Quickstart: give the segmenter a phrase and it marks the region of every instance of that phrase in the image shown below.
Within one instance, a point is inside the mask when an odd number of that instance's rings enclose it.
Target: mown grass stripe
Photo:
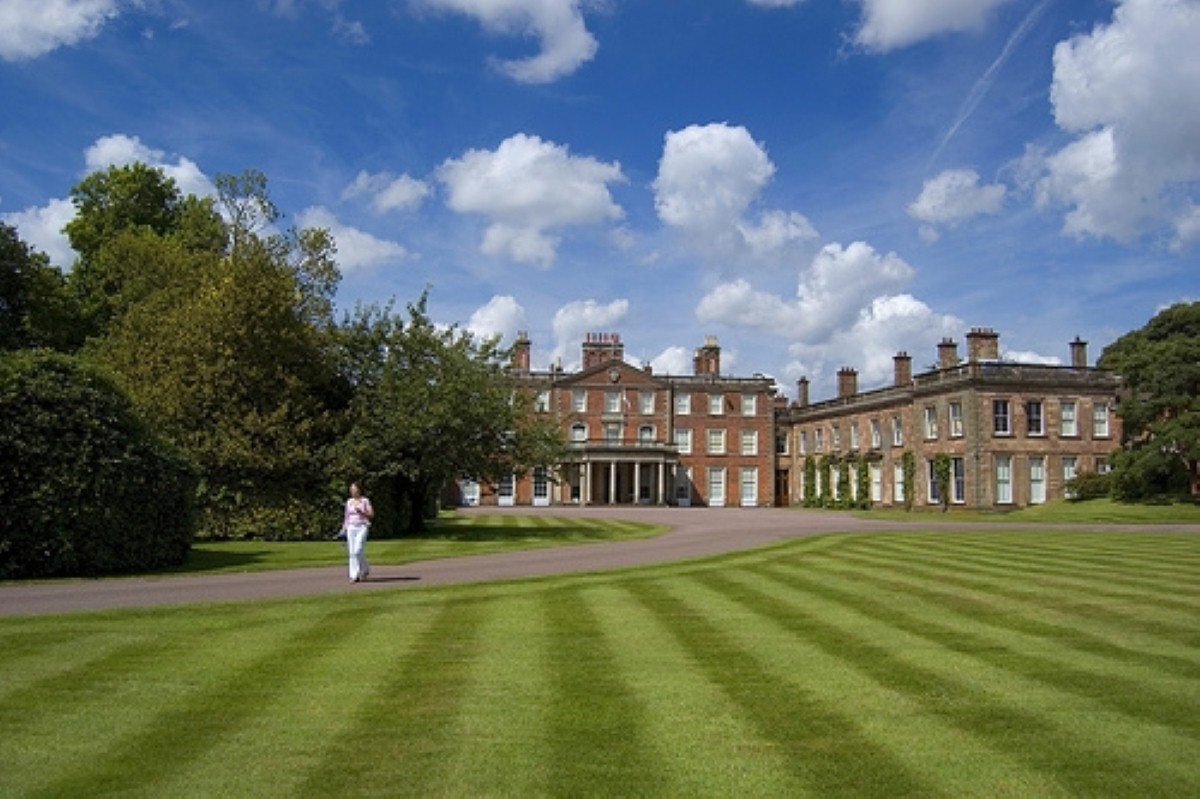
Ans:
[[[864,596],[870,592],[850,575],[828,576],[829,586],[809,574],[763,574],[778,584],[783,598],[803,594],[803,603],[789,600],[785,603],[807,628],[816,628],[831,652],[839,654],[884,682],[917,697],[927,696],[932,708],[968,725],[993,746],[1047,774],[1054,774],[1071,792],[1096,795],[1161,796],[1193,795],[1200,790],[1200,775],[1190,761],[1197,744],[1172,729],[1108,712],[1094,701],[1046,684],[1045,672],[1005,653],[965,645],[958,632],[942,630],[939,620],[910,618],[896,608],[895,596],[880,601]],[[1107,740],[1098,740],[1090,733],[1098,728],[1109,732]]]
[[[722,689],[711,681],[692,654],[679,645],[661,618],[631,596],[623,581],[587,588],[587,601],[595,608],[603,633],[612,644],[615,669],[632,692],[631,699],[644,709],[645,740],[652,752],[661,789],[657,795],[683,797],[802,796],[805,790],[787,761],[786,753],[764,740]]]
[[[1064,793],[1052,774],[1040,772],[1023,759],[995,747],[959,715],[941,704],[944,695],[939,677],[901,662],[878,668],[874,657],[890,658],[886,649],[873,653],[870,642],[855,639],[852,624],[824,623],[795,610],[809,605],[813,598],[749,570],[737,569],[696,575],[695,587],[687,586],[685,597],[705,606],[732,634],[758,653],[763,663],[817,701],[852,720],[859,734],[900,762],[907,773],[945,796],[1052,795]]]
[[[815,796],[858,795],[931,796],[935,787],[918,782],[894,755],[863,735],[851,719],[760,666],[757,652],[740,647],[710,616],[707,608],[691,605],[675,596],[668,583],[646,580],[627,583],[630,591],[641,604],[664,620],[677,643],[687,651],[708,679],[719,685],[765,742],[783,752],[796,778]],[[852,768],[837,754],[847,748],[856,752]]]
[[[977,611],[963,615],[960,608],[940,603],[937,592],[896,584],[866,571],[851,575],[840,573],[832,577],[817,570],[804,574],[805,585],[819,585],[825,597],[854,608],[870,618],[885,619],[892,626],[1003,669],[1017,671],[1031,679],[1137,720],[1168,725],[1178,734],[1200,737],[1200,684],[1194,679],[1182,679],[1142,658],[1132,667],[1124,662],[1070,650],[1070,642],[1050,633],[1031,634],[997,614],[983,614]],[[796,575],[796,571],[764,566],[761,573]],[[843,588],[848,579],[853,579],[854,591]]]
[[[923,550],[919,556],[911,546],[905,549],[909,557],[917,557],[923,560],[972,564],[981,572],[996,573],[998,557],[1006,575],[1012,572],[1055,579],[1042,581],[1075,589],[1081,587],[1123,600],[1150,601],[1189,613],[1200,611],[1200,596],[1196,595],[1195,574],[1173,578],[1156,572],[1149,576],[1144,569],[1096,568],[1080,555],[1081,550],[1056,556],[1031,554],[1025,546],[1013,547],[987,546],[983,540],[975,538],[970,547],[939,545],[934,550]],[[1080,540],[1079,544],[1085,547],[1086,541]]]
[[[56,779],[33,796],[77,796],[132,791],[147,792],[171,777],[172,769],[182,769],[209,749],[219,746],[224,736],[237,729],[258,712],[280,691],[283,684],[277,678],[283,670],[295,667],[316,645],[339,645],[364,617],[340,612],[313,620],[288,633],[285,639],[264,649],[261,645],[251,650],[254,654],[234,671],[227,669],[214,677],[207,689],[170,703],[149,718],[148,723],[112,741],[101,758]]]
[[[466,594],[461,599],[451,595],[431,606],[434,617],[407,651],[392,651],[395,666],[368,693],[361,696],[357,706],[347,708],[348,724],[328,745],[320,762],[311,768],[297,793],[301,795],[345,796],[362,791],[365,786],[379,786],[380,794],[438,795],[445,783],[458,745],[452,734],[460,727],[461,703],[471,679],[472,664],[480,652],[479,633],[488,613],[485,605]]]
[[[660,795],[659,765],[650,754],[650,743],[645,737],[644,708],[634,700],[631,688],[621,679],[608,641],[591,606],[576,589],[545,591],[542,596],[547,622],[547,664],[554,692],[548,723],[551,737],[549,796]]]
[[[1177,577],[1187,580],[1200,565],[1200,551],[1196,547],[1194,536],[1165,533],[1105,533],[1054,533],[1046,534],[1012,533],[1004,535],[1005,540],[1017,535],[1021,538],[1020,552],[1044,559],[1055,560],[1081,560],[1099,568]],[[1002,538],[994,542],[997,548],[1009,549]],[[993,543],[986,538],[975,537],[974,544]]]
[[[553,698],[545,644],[546,626],[542,604],[536,597],[523,593],[489,598],[477,595],[474,600],[488,603],[489,612],[478,632],[479,656],[471,666],[469,680],[464,684],[457,728],[450,733],[459,746],[451,752],[447,780],[437,792],[449,796],[546,796],[552,759],[546,718]]]
[[[1041,607],[1050,606],[1059,612],[1072,614],[1104,623],[1119,629],[1139,629],[1144,633],[1173,642],[1184,647],[1193,647],[1195,640],[1194,615],[1151,603],[1138,603],[1136,610],[1127,598],[1110,596],[1111,592],[1098,590],[1093,586],[1072,589],[1039,581],[1035,583],[1015,572],[1004,569],[1002,562],[995,562],[987,568],[954,559],[946,559],[932,553],[925,557],[915,553],[903,558],[842,550],[836,558],[825,559],[824,564],[841,563],[841,568],[854,569],[849,564],[866,562],[919,579],[928,579],[977,591],[984,591],[1027,606]]]

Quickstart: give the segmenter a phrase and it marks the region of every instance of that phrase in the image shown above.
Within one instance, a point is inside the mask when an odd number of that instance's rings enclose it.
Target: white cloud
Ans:
[[[119,167],[138,162],[161,169],[166,176],[174,180],[178,189],[185,195],[212,196],[216,193],[215,186],[193,161],[181,156],[170,162],[163,151],[151,148],[143,144],[138,137],[121,134],[115,134],[98,139],[85,152],[85,164],[87,172],[99,171],[115,166]]]
[[[75,217],[75,207],[69,199],[53,199],[44,207],[29,207],[22,211],[0,215],[0,219],[17,229],[22,240],[36,249],[45,253],[53,264],[65,270],[70,268],[74,261],[75,255],[62,228]]]
[[[1200,41],[1200,4],[1175,0],[1125,0],[1115,9],[1112,21],[1056,45],[1051,96],[1057,125],[1077,138],[1058,151],[1033,162],[1027,152],[1025,166],[1033,163],[1041,173],[1035,187],[1039,207],[1066,206],[1063,232],[1078,237],[1090,236],[1128,242],[1142,235],[1174,229],[1176,247],[1188,240],[1177,224],[1195,203],[1196,180],[1200,180],[1200,59],[1195,58],[1196,42]]]
[[[576,370],[580,367],[579,348],[587,333],[611,331],[628,316],[629,300],[619,299],[603,305],[593,300],[571,302],[559,309],[553,319],[555,346],[551,356],[554,362],[562,361],[566,371]]]
[[[522,329],[526,323],[526,314],[524,309],[512,295],[496,295],[486,304],[475,311],[466,325],[466,329],[477,338],[486,338],[499,335],[503,340],[513,338],[518,330]]]
[[[981,29],[993,10],[1014,0],[859,0],[862,7],[862,21],[854,36],[856,43],[870,50],[884,52],[908,46],[945,33]]]
[[[370,198],[371,208],[377,213],[383,214],[392,211],[405,211],[417,208],[432,191],[429,185],[406,174],[397,177],[387,172],[372,174],[361,170],[356,178],[342,193],[343,200],[365,196]]]
[[[559,240],[546,232],[570,226],[592,225],[623,218],[623,210],[613,201],[607,183],[625,181],[619,164],[571,155],[566,147],[547,142],[535,136],[517,134],[505,140],[495,151],[470,150],[460,158],[447,160],[438,169],[437,176],[447,189],[447,205],[456,212],[482,214],[492,222],[481,247],[485,254],[507,256],[516,261],[548,266],[554,261]]]
[[[500,71],[516,81],[526,83],[548,83],[570,74],[594,57],[599,47],[595,38],[587,31],[581,10],[582,0],[420,0],[427,7],[461,13],[476,19],[490,32],[505,35],[534,35],[540,40],[541,50],[536,56],[513,60],[493,59],[492,63]]]
[[[340,222],[333,213],[324,207],[316,206],[305,209],[297,217],[297,224],[301,227],[328,229],[337,244],[337,260],[341,269],[348,272],[403,260],[409,256],[408,250],[398,243],[378,238],[366,232]]]
[[[779,8],[790,7],[798,5],[806,0],[747,0],[751,5],[769,8]]]
[[[12,62],[37,58],[62,46],[69,46],[97,35],[105,23],[119,14],[117,0],[4,0],[0,5],[0,58]]]
[[[691,246],[714,255],[772,256],[785,252],[794,244],[816,239],[817,233],[805,217],[799,213],[770,210],[760,213],[756,222],[746,218],[750,208],[774,176],[775,168],[764,149],[744,127],[716,123],[693,126],[666,133],[658,174],[653,184],[656,209],[661,222],[682,232]]]
[[[1196,244],[1200,244],[1200,205],[1192,204],[1179,215],[1175,221],[1175,238],[1170,247],[1176,251],[1182,251]]]
[[[713,322],[758,329],[777,336],[822,341],[853,323],[862,309],[882,294],[905,285],[914,276],[914,269],[894,253],[880,254],[865,242],[854,242],[845,248],[836,243],[826,245],[801,276],[796,299],[789,301],[767,292],[756,290],[744,279],[719,285],[702,298],[696,309],[697,318],[703,322]]]
[[[655,374],[676,375],[684,375],[691,374],[693,369],[692,352],[681,346],[670,346],[649,361]]]
[[[860,389],[865,390],[890,384],[894,376],[894,356],[903,350],[913,357],[914,371],[920,371],[936,360],[936,343],[944,337],[955,337],[966,325],[956,317],[936,313],[924,303],[908,294],[877,297],[860,310],[852,325],[837,330],[825,340],[815,343],[800,339],[788,349],[794,360],[785,370],[789,378],[809,377],[815,401],[831,398],[836,391],[835,380],[836,370],[848,366],[858,371]]]
[[[936,225],[951,227],[979,215],[997,213],[1002,208],[1007,189],[1001,184],[979,185],[979,176],[973,169],[944,170],[935,177],[924,182],[920,195],[908,207],[908,213],[916,219],[928,224],[922,230],[925,238],[936,238]]]

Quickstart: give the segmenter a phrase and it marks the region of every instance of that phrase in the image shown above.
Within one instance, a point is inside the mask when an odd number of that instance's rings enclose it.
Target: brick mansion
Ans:
[[[534,413],[551,415],[568,441],[568,457],[492,486],[461,485],[463,500],[470,504],[549,506],[558,505],[790,506],[810,503],[818,497],[880,507],[940,504],[934,459],[950,462],[949,505],[970,508],[1018,508],[1064,496],[1066,482],[1080,471],[1104,472],[1121,439],[1120,420],[1113,412],[1120,381],[1116,375],[1088,365],[1086,343],[1074,340],[1067,366],[1015,363],[999,359],[999,334],[987,329],[972,329],[966,336],[966,358],[951,338],[936,344],[937,366],[915,374],[910,354],[896,353],[891,385],[860,392],[855,369],[839,370],[836,398],[810,403],[808,380],[799,379],[797,400],[789,403],[769,376],[740,377],[722,374],[719,343],[711,336],[695,352],[691,375],[661,375],[626,362],[619,334],[590,333],[582,344],[582,367],[576,372],[531,370],[531,342],[523,332],[514,345],[512,370],[518,386],[532,396]]]

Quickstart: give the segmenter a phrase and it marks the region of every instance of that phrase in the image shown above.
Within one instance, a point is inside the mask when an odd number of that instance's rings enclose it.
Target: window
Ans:
[[[935,462],[931,459],[926,461],[927,467],[927,499],[930,504],[940,504],[940,495],[939,488],[935,473]]]
[[[850,431],[850,446],[851,450],[858,450],[860,445],[860,434],[858,424],[851,424],[849,429]]]
[[[1105,402],[1097,402],[1093,404],[1093,438],[1107,438],[1110,436],[1109,423],[1109,405]]]
[[[689,415],[691,412],[691,395],[686,393],[676,395],[675,400],[675,411],[676,415]]]
[[[1095,460],[1095,472],[1098,474],[1107,474],[1111,472],[1111,466],[1107,458],[1103,457],[1097,457]]]
[[[1041,400],[1031,400],[1026,403],[1025,409],[1026,411],[1026,433],[1030,436],[1041,436],[1045,434],[1044,423],[1043,404]]]
[[[1060,402],[1061,422],[1061,435],[1065,437],[1073,437],[1078,435],[1078,428],[1076,416],[1076,403],[1073,401],[1064,400]]]
[[[692,434],[692,429],[677,429],[675,431],[675,444],[680,454],[691,454],[693,445]]]
[[[938,439],[938,427],[937,410],[935,406],[927,406],[924,410],[924,435],[926,440]]]
[[[707,453],[713,455],[723,455],[726,451],[726,431],[723,429],[710,429],[707,433]]]
[[[655,413],[655,396],[654,392],[643,391],[639,395],[640,412],[644,415],[649,415]]]
[[[638,436],[639,443],[644,445],[653,444],[655,440],[654,427],[651,425],[643,425],[639,427]]]
[[[1012,464],[1011,457],[1006,455],[998,455],[995,460],[996,504],[1011,504],[1013,500],[1012,495]]]
[[[572,411],[579,413],[587,412],[587,395],[586,390],[576,389],[572,391]]]
[[[757,396],[753,394],[743,394],[741,400],[741,408],[743,416],[755,416],[757,413]]]
[[[1045,462],[1043,457],[1030,457],[1030,504],[1043,504],[1046,500],[1045,477]]]
[[[893,502],[902,504],[905,500],[904,477],[904,471],[902,463],[895,463],[893,466]]]
[[[840,427],[836,425],[832,426],[831,443],[831,450],[837,451],[841,449],[841,436]]]
[[[823,452],[824,448],[824,431],[820,428],[814,429],[814,452]]]
[[[776,434],[775,443],[775,453],[778,455],[785,455],[789,454],[789,436],[787,432],[780,432]]]
[[[948,406],[949,426],[949,435],[953,438],[961,438],[964,434],[962,404],[960,401],[951,401]]]
[[[798,434],[798,446],[799,454],[804,455],[808,455],[808,438],[807,431],[800,431]]]
[[[892,442],[894,447],[902,447],[904,444],[904,436],[901,416],[897,415],[892,417]]]
[[[753,507],[757,506],[758,483],[758,469],[751,467],[745,467],[740,470],[740,504],[744,507]]]
[[[1062,459],[1062,477],[1064,485],[1063,496],[1068,499],[1073,498],[1074,494],[1067,486],[1067,483],[1077,475],[1077,458],[1073,456],[1064,456]]]
[[[882,502],[882,468],[880,464],[872,462],[869,466],[870,488],[870,493],[871,501],[877,504]]]
[[[618,391],[607,391],[605,394],[604,412],[608,414],[615,414],[621,412],[621,393]]]
[[[951,460],[951,486],[952,490],[951,501],[955,503],[961,504],[965,502],[965,466],[963,458],[954,456]]]
[[[724,398],[722,394],[709,394],[708,397],[709,415],[724,415]]]
[[[605,441],[612,443],[621,441],[621,431],[622,425],[619,423],[604,423],[604,429]]]
[[[550,392],[547,390],[542,390],[537,392],[534,402],[534,410],[538,413],[545,413],[549,411],[550,407]]]
[[[716,507],[723,507],[725,504],[725,468],[714,468],[707,469],[707,478],[709,505]]]
[[[1010,403],[1008,399],[994,399],[992,403],[993,411],[993,432],[995,435],[1006,436],[1012,434],[1011,423]]]
[[[877,419],[872,419],[870,422],[870,445],[872,449],[879,449],[881,446],[881,422]]]
[[[678,469],[675,474],[675,496],[677,503],[683,505],[690,504],[691,495],[692,471],[690,467]]]
[[[753,456],[758,454],[758,435],[757,431],[751,430],[743,430],[741,433],[741,454]]]
[[[577,423],[571,426],[570,438],[572,442],[580,443],[587,441],[587,426],[582,423]]]
[[[549,505],[549,488],[550,488],[547,468],[543,466],[536,466],[533,471],[533,504],[536,506],[544,506]]]

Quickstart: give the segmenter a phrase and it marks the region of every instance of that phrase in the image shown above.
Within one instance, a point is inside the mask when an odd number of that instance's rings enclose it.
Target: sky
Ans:
[[[1092,362],[1108,344],[1171,304],[1200,298],[1200,0],[0,0],[0,217],[66,271],[75,258],[60,230],[73,215],[70,188],[91,171],[138,161],[161,167],[186,193],[211,194],[215,176],[260,170],[286,225],[328,228],[338,243],[340,311],[365,303],[411,303],[427,289],[432,318],[508,342],[527,330],[535,368],[579,368],[581,342],[589,332],[618,333],[628,361],[661,374],[691,374],[693,351],[714,335],[722,347],[722,371],[735,376],[768,375],[793,399],[798,377],[808,377],[814,402],[835,395],[837,370],[854,367],[864,390],[889,384],[896,352],[909,352],[918,371],[936,363],[936,343],[984,327],[999,333],[1002,358],[1064,364],[1076,336],[1088,342]]]

